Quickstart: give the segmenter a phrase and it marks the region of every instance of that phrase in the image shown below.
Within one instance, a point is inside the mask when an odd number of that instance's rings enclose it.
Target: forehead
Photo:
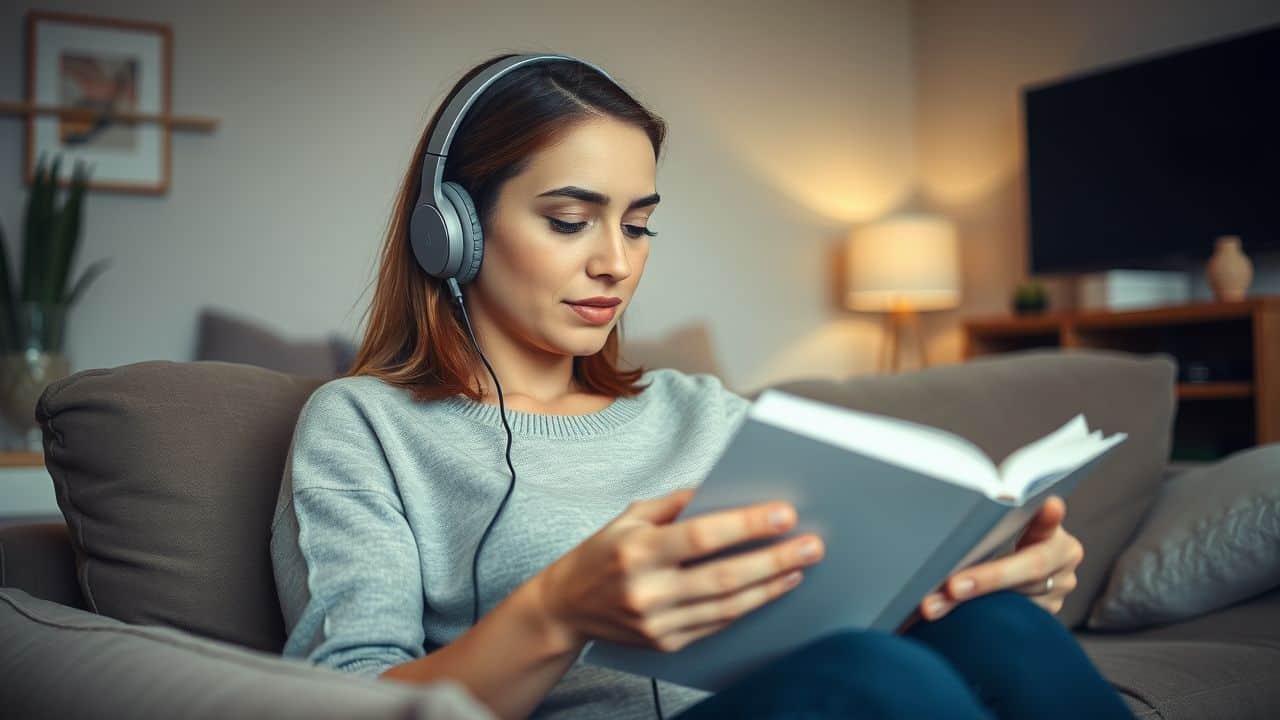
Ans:
[[[639,127],[610,118],[585,120],[568,128],[551,144],[530,156],[528,165],[521,175],[522,184],[535,195],[554,186],[571,184],[603,192],[618,202],[625,202],[654,191],[656,168],[653,146],[647,134]]]

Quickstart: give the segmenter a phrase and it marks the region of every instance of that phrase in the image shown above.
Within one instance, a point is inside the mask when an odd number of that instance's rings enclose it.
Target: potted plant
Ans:
[[[102,259],[87,268],[74,284],[67,283],[79,241],[83,202],[89,175],[87,163],[76,161],[64,203],[57,204],[60,154],[47,164],[44,153],[40,153],[25,210],[20,277],[10,278],[6,238],[0,226],[0,411],[23,438],[23,447],[38,452],[41,448],[41,437],[34,415],[35,404],[46,385],[69,374],[69,362],[64,352],[65,327],[68,311],[110,262]]]
[[[1016,314],[1027,314],[1044,312],[1048,305],[1048,294],[1042,283],[1032,280],[1017,284],[1013,297],[1013,309]]]

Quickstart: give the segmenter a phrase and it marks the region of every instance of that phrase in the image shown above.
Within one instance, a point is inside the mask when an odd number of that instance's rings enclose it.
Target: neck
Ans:
[[[498,378],[505,399],[519,396],[543,403],[552,403],[580,390],[573,378],[573,356],[541,350],[530,344],[516,341],[511,334],[490,320],[491,316],[477,303],[475,307],[468,305],[468,311],[474,333],[482,351]],[[477,356],[472,371],[485,399],[496,403],[498,399],[497,389],[488,370]]]

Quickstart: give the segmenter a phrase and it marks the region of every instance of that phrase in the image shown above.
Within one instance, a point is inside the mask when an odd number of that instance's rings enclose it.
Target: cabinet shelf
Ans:
[[[1255,444],[1280,442],[1280,296],[1264,296],[1229,302],[1201,302],[1134,310],[1112,311],[1103,310],[1057,311],[1031,316],[992,316],[967,319],[963,326],[964,358],[1044,347],[1113,349],[1141,354],[1166,353],[1179,363],[1179,380],[1176,391],[1179,403],[1173,456],[1200,459],[1215,457]],[[1207,377],[1207,382],[1188,382],[1191,377]]]
[[[1185,399],[1247,398],[1253,395],[1253,385],[1249,382],[1205,382],[1203,383],[1179,383],[1177,387],[1177,397]]]

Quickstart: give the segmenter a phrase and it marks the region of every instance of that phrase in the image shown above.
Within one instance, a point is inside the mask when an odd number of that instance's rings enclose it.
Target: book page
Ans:
[[[999,490],[999,476],[993,462],[971,441],[943,430],[922,424],[833,405],[768,388],[761,393],[749,411],[750,418],[957,485],[971,488],[989,496]]]
[[[1078,414],[1055,431],[1012,452],[999,464],[998,471],[1003,483],[1007,483],[1007,479],[1012,466],[1021,462],[1028,462],[1027,457],[1034,456],[1046,451],[1054,445],[1073,441],[1088,436],[1087,422],[1083,414]],[[1035,459],[1028,461],[1034,463]]]
[[[1096,430],[1088,436],[1042,448],[1033,454],[1026,455],[1008,466],[1008,473],[1003,479],[1003,483],[1011,493],[1020,498],[1038,491],[1040,486],[1054,477],[1079,467],[1127,438],[1126,433],[1116,433],[1106,438],[1102,437],[1101,431]]]

